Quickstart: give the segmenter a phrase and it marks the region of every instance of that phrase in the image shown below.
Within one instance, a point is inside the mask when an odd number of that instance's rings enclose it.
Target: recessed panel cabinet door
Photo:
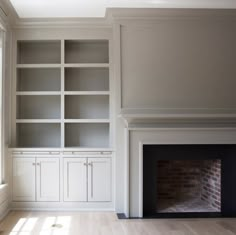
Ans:
[[[109,158],[88,158],[88,201],[101,202],[106,202],[111,201],[111,159]]]
[[[36,164],[35,158],[13,158],[13,201],[35,201],[36,197],[35,192],[35,162]]]
[[[68,158],[64,159],[64,201],[78,201],[82,202],[87,201],[87,159],[85,158]]]
[[[59,188],[59,158],[53,158],[49,157],[51,158],[37,158],[36,166],[37,178],[37,201],[59,201],[60,197],[59,196],[60,191]]]

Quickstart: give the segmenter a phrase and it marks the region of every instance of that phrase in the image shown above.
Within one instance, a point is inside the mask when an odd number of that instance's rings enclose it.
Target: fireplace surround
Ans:
[[[236,145],[193,145],[143,145],[143,217],[207,217],[230,216],[236,216],[236,207],[235,203],[236,193],[235,185],[236,179],[236,174],[234,169],[236,165]]]
[[[145,146],[161,146],[172,145],[179,146],[183,145],[188,146],[215,146],[231,148],[235,149],[236,143],[236,126],[235,124],[236,116],[233,114],[222,113],[220,109],[211,113],[201,112],[194,113],[191,109],[188,113],[168,112],[150,110],[124,110],[120,115],[124,122],[124,132],[125,136],[124,141],[125,158],[124,177],[124,216],[127,218],[143,218],[147,215],[143,206],[145,199],[143,195],[144,190],[143,167],[146,156],[145,150]],[[231,186],[235,177],[235,166],[225,159],[234,160],[233,150],[228,156],[224,155],[216,158],[221,160],[223,175],[224,173],[224,166],[227,166],[227,172],[231,172],[232,176],[230,181],[222,184],[221,191],[222,198],[226,192],[229,197],[228,203],[221,205],[221,212],[214,213],[214,215],[198,214],[195,216],[194,213],[188,213],[187,217],[197,217],[221,216],[223,217],[236,215],[236,201],[232,200],[236,197],[234,190]],[[166,217],[177,217],[173,214],[168,213]],[[179,213],[182,218],[185,213]],[[156,177],[152,179],[156,182]],[[162,217],[166,216],[163,213]],[[157,164],[152,165],[156,167]]]

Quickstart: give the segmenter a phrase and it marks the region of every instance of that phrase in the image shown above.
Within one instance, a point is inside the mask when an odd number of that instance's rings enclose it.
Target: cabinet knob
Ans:
[[[34,166],[37,164],[33,163],[31,164]]]

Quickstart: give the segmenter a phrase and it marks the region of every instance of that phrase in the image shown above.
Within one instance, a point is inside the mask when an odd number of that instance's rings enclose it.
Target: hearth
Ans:
[[[236,178],[236,145],[143,145],[143,217],[207,217],[232,216],[236,216],[236,202],[235,204],[236,192],[235,186]]]

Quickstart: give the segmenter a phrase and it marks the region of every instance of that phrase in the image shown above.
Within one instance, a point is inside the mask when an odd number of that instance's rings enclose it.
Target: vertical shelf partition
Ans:
[[[110,144],[110,103],[109,80],[109,45],[108,40],[48,40],[37,41],[31,40],[29,41],[18,41],[17,46],[16,85],[16,147],[55,147],[96,148],[108,148]]]

